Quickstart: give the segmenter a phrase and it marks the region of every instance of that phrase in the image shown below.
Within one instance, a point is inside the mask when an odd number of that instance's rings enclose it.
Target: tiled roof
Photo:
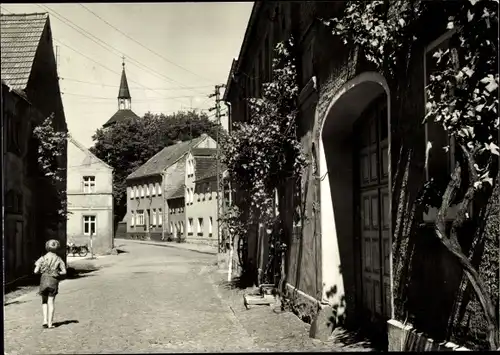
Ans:
[[[213,177],[216,177],[217,173],[217,160],[214,158],[209,158],[203,157],[195,158],[195,173],[196,181],[205,179]],[[219,165],[220,172],[226,170],[225,166],[222,164]]]
[[[174,144],[166,147],[151,158],[145,163],[127,177],[127,180],[130,179],[153,175],[161,174],[162,171],[176,162],[181,157],[189,152],[189,150],[198,145],[205,137],[202,136],[195,139]]]
[[[132,110],[128,109],[123,109],[117,111],[103,126],[103,127],[107,127],[114,123],[121,121],[123,121],[130,118],[133,119],[139,118],[139,116],[135,114]]]
[[[29,14],[16,14],[0,15],[1,61],[1,77],[10,87],[21,90],[26,89],[37,49],[46,24],[48,21],[48,13],[31,13]]]
[[[171,199],[180,198],[185,196],[185,189],[184,184],[181,185],[176,188],[178,189],[173,190],[173,192],[168,195],[167,194],[167,199]]]
[[[204,156],[208,157],[215,156],[217,151],[217,149],[213,148],[193,148],[191,151],[191,152],[194,157],[199,157]]]

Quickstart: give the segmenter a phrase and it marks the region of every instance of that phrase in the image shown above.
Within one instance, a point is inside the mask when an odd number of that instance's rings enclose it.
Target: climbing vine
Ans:
[[[497,314],[487,291],[484,281],[463,252],[458,241],[457,232],[468,218],[468,208],[473,201],[477,202],[478,196],[490,196],[498,171],[498,132],[499,128],[498,105],[498,0],[473,0],[457,2],[409,0],[385,1],[347,1],[342,17],[323,20],[324,24],[347,45],[360,49],[366,60],[385,76],[393,92],[398,95],[397,84],[407,82],[409,56],[414,54],[410,49],[413,43],[426,41],[424,32],[416,29],[426,26],[424,18],[432,18],[431,13],[437,9],[444,15],[443,30],[452,31],[446,48],[436,50],[433,56],[435,68],[426,87],[426,114],[424,122],[430,119],[442,126],[458,151],[458,163],[454,171],[440,187],[432,180],[426,182],[421,201],[428,207],[437,207],[438,211],[434,226],[435,235],[451,254],[453,254],[462,267],[479,300],[488,324],[488,339],[491,349],[497,349],[500,345]],[[459,208],[451,229],[447,231],[444,217],[453,203],[457,203]],[[461,186],[467,186],[463,192]]]
[[[233,184],[237,186],[239,197],[234,200],[235,204],[221,220],[228,225],[228,228],[236,233],[242,238],[246,238],[251,228],[258,225],[270,228],[275,224],[275,212],[274,208],[275,190],[280,188],[291,177],[300,176],[306,164],[306,159],[296,132],[298,90],[294,42],[293,38],[278,44],[275,49],[275,58],[273,62],[273,76],[270,82],[262,84],[262,97],[247,99],[250,114],[247,122],[237,123],[233,132],[221,144],[223,153],[222,162],[226,165]],[[276,245],[280,245],[281,241],[276,241]]]
[[[38,152],[37,159],[39,167],[43,175],[49,179],[57,192],[56,200],[57,206],[57,217],[63,219],[67,217],[66,195],[65,185],[62,189],[60,185],[65,183],[65,175],[66,169],[60,166],[59,160],[65,152],[65,147],[67,143],[68,134],[64,131],[55,131],[53,121],[54,116],[52,114],[33,130],[34,137],[38,140]]]

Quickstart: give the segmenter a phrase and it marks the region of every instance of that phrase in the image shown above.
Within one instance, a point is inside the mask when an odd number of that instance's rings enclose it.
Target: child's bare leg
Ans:
[[[55,297],[51,296],[49,296],[48,299],[48,327],[51,328],[53,327],[53,322],[55,307]]]
[[[43,317],[43,325],[49,324],[48,323],[48,307],[47,303],[43,303],[42,305]]]

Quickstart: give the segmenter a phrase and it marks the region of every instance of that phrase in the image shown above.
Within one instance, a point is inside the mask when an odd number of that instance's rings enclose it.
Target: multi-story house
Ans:
[[[400,350],[409,334],[410,324],[436,338],[449,339],[448,326],[456,311],[455,301],[463,273],[460,267],[434,237],[432,213],[418,212],[416,198],[426,179],[441,176],[448,178],[454,161],[453,150],[445,151],[447,137],[441,126],[430,121],[424,124],[426,95],[425,86],[433,69],[432,56],[437,49],[446,47],[453,31],[446,28],[448,21],[442,6],[452,6],[445,2],[435,2],[436,11],[431,11],[423,25],[412,30],[419,35],[408,60],[409,82],[398,82],[405,91],[398,91],[352,46],[347,46],[328,29],[318,18],[342,17],[346,2],[272,2],[255,2],[238,59],[233,62],[224,98],[230,106],[230,122],[247,121],[249,113],[245,98],[260,96],[262,83],[271,79],[271,63],[275,44],[293,35],[300,93],[298,131],[303,148],[311,163],[299,184],[290,187],[298,199],[289,198],[285,206],[280,206],[285,221],[286,235],[290,237],[286,260],[286,287],[294,302],[309,303],[315,312],[310,312],[312,335],[329,336],[336,325],[365,325],[375,331],[382,331],[390,350]],[[260,240],[261,235],[251,235],[248,241],[249,259],[258,260]],[[305,206],[301,229],[294,228],[293,222],[297,205]],[[498,302],[498,272],[494,281],[486,280],[494,302]],[[423,336],[411,331],[414,342],[430,344]],[[498,242],[492,243],[492,236],[486,235],[491,250],[498,255]],[[481,312],[466,312],[481,325]],[[498,219],[490,218],[484,223],[498,225]],[[261,260],[255,269],[265,266],[267,260]],[[478,267],[485,269],[488,261],[484,260]]]
[[[94,155],[72,137],[68,137],[67,199],[68,217],[66,234],[69,242],[73,242],[79,245],[89,245],[92,236],[92,249],[95,254],[100,254],[110,251],[113,247],[114,236],[113,231],[113,169]]]
[[[64,247],[66,243],[66,220],[57,212],[60,204],[58,194],[64,190],[66,182],[65,173],[60,184],[56,184],[41,172],[38,162],[38,143],[33,134],[33,129],[53,113],[53,126],[56,131],[66,132],[67,128],[58,80],[49,16],[45,13],[0,15],[0,39],[1,59],[2,155],[3,188],[5,209],[4,243],[5,255],[4,271],[7,282],[31,274],[34,261],[43,254],[45,241],[51,238],[57,238]],[[57,161],[60,168],[66,168],[66,147]],[[65,252],[61,249],[61,255],[65,260]]]
[[[183,197],[180,193],[180,187],[184,192],[186,169],[186,157],[192,148],[216,148],[216,142],[204,133],[200,137],[184,142],[179,142],[173,145],[166,147],[151,158],[127,177],[127,235],[132,238],[146,238],[166,240],[170,231],[171,216],[169,212],[170,208],[169,202],[173,199],[172,204],[177,209],[176,213],[185,213],[178,210],[183,206],[178,196]],[[171,221],[177,223],[172,225],[172,233],[175,232],[174,225],[178,231],[183,230],[186,224],[182,225],[182,220],[176,215]]]
[[[195,243],[207,243],[217,245],[219,239],[218,214],[221,210],[218,199],[216,149],[198,149],[191,150],[186,159],[186,188],[185,193],[186,225],[187,241]],[[223,167],[219,167],[220,172],[219,175],[222,178]]]

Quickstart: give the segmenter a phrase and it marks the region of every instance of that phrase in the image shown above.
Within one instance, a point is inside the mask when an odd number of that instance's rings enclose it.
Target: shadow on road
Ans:
[[[7,302],[3,305],[6,306],[7,306],[15,304],[20,304],[28,302],[26,301],[14,301],[12,302]]]
[[[76,279],[84,277],[91,276],[87,274],[89,274],[98,270],[99,270],[99,268],[95,266],[91,265],[82,265],[75,268],[73,267],[68,267],[67,270],[67,275],[62,279]]]
[[[231,281],[223,281],[218,284],[225,289],[232,290],[236,289],[243,290],[253,286],[253,281],[247,278],[236,277]]]
[[[58,322],[54,322],[53,325],[55,327],[59,327],[61,326],[70,324],[75,323],[75,324],[80,322],[77,320],[65,320],[67,321]]]

